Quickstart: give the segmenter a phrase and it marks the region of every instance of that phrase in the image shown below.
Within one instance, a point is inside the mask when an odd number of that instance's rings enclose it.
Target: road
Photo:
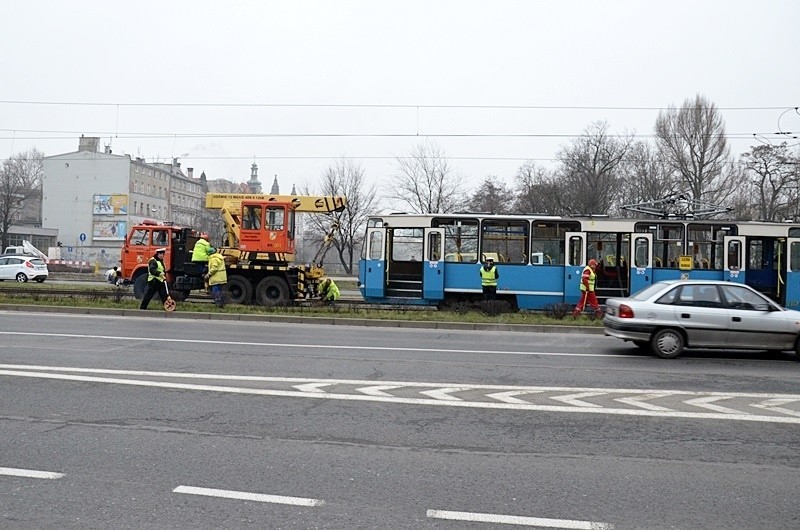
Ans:
[[[432,330],[23,313],[0,311],[0,396],[0,511],[4,528],[220,528],[342,529],[469,528],[800,528],[797,494],[800,488],[800,367],[792,355],[693,353],[669,362],[646,355],[616,340],[596,335]]]

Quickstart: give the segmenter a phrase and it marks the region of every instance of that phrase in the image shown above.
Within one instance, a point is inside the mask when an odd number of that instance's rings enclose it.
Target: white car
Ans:
[[[747,285],[724,281],[673,280],[655,283],[627,298],[611,298],[606,301],[606,313],[603,321],[605,334],[631,342],[643,349],[648,349],[661,358],[673,358],[679,356],[685,348],[794,351],[800,360],[800,311],[785,309]]]
[[[46,263],[40,258],[34,256],[20,255],[2,255],[0,258],[0,281],[7,280],[13,280],[22,283],[32,280],[41,283],[47,279],[49,272]]]

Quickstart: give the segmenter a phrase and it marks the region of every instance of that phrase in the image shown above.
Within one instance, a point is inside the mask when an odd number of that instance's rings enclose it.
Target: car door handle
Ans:
[[[691,315],[687,313],[683,313],[682,315],[681,313],[681,318],[691,318]]]
[[[732,317],[732,321],[737,322],[741,322],[741,317]]]

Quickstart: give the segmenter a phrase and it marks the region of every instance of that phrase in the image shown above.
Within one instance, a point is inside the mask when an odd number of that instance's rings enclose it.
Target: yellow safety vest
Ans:
[[[591,292],[595,291],[596,273],[592,268],[587,265],[583,270],[584,274],[588,269],[589,273],[589,286],[588,290]],[[587,289],[586,285],[583,282],[583,274],[582,274],[580,286],[580,291],[586,291]]]
[[[482,286],[497,286],[496,270],[496,266],[492,264],[492,267],[487,271],[484,266],[481,266],[480,269],[481,280]]]
[[[153,281],[151,280],[156,279],[163,282],[164,280],[164,273],[165,271],[163,262],[153,257],[148,263],[148,282]],[[150,264],[155,260],[158,271],[158,276],[153,275],[150,270]]]

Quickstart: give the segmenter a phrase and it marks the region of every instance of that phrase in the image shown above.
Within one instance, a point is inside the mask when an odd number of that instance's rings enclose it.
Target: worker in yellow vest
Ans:
[[[602,318],[603,313],[600,307],[595,293],[596,281],[596,275],[597,261],[591,258],[588,263],[584,268],[581,277],[580,283],[581,297],[572,314],[573,318],[577,318],[583,311],[588,303],[593,310],[598,318]]]
[[[492,258],[487,256],[483,265],[479,271],[481,279],[484,300],[494,300],[496,297],[496,293],[499,274]]]

